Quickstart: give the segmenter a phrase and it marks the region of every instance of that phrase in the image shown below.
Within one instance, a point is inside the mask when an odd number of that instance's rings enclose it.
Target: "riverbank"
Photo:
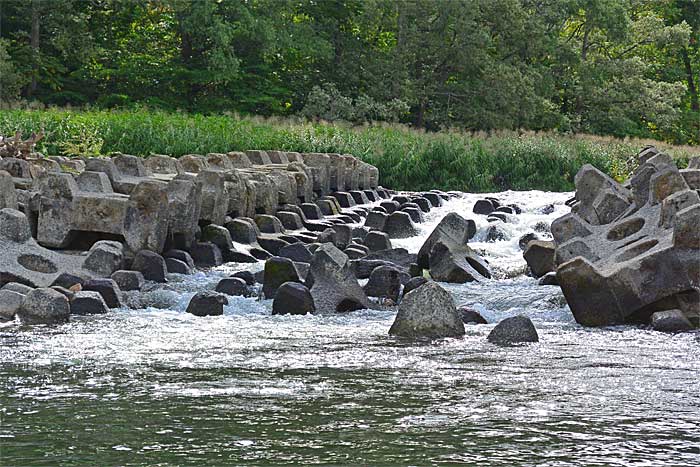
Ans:
[[[382,175],[381,183],[386,187],[399,190],[458,190],[468,192],[490,192],[507,190],[573,191],[573,178],[582,165],[589,163],[619,180],[625,179],[634,167],[629,162],[641,147],[652,142],[640,140],[621,140],[596,136],[500,132],[489,135],[480,133],[452,132],[427,133],[402,126],[379,125],[354,127],[338,124],[312,123],[289,119],[266,119],[228,115],[210,116],[142,110],[124,111],[0,110],[0,134],[13,134],[18,130],[26,134],[43,129],[46,135],[37,148],[46,155],[91,155],[118,152],[135,155],[164,154],[177,157],[187,154],[201,154],[258,148],[300,152],[323,152],[352,154],[377,167]],[[653,142],[683,164],[698,148],[683,146],[668,146]]]

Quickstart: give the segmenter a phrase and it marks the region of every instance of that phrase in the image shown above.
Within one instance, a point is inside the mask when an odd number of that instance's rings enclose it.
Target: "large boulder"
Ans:
[[[505,346],[523,343],[539,342],[538,334],[531,320],[527,316],[519,315],[504,319],[496,325],[487,337],[488,341],[497,345]]]
[[[482,280],[491,277],[490,269],[487,262],[476,253],[467,245],[455,246],[450,247],[441,241],[437,241],[433,246],[430,252],[429,261],[429,268],[431,277],[437,281],[452,283],[463,283]]]
[[[430,281],[413,290],[404,296],[394,322],[389,330],[389,334],[406,338],[426,338],[431,339],[449,337],[458,337],[465,334],[464,325],[458,313],[452,295],[435,282]]]
[[[446,215],[435,228],[428,237],[421,247],[418,253],[417,264],[421,267],[425,269],[429,268],[429,259],[430,253],[435,243],[439,242],[443,243],[451,248],[466,245],[468,241],[476,232],[476,225],[474,221],[465,219],[456,213],[453,212]]]
[[[307,281],[317,310],[321,312],[344,312],[367,308],[369,304],[365,292],[359,284],[351,268],[348,256],[330,243],[325,243],[318,247],[313,255]]]
[[[691,321],[698,317],[697,304],[700,297],[700,198],[695,190],[691,189],[671,158],[667,154],[647,152],[625,187],[591,166],[584,166],[576,177],[576,193],[571,212],[553,222],[551,228],[556,248],[557,281],[577,322],[589,326],[599,326],[632,323],[650,324],[654,312],[679,308]]]
[[[186,312],[197,316],[216,316],[223,315],[223,309],[224,305],[228,305],[228,299],[222,294],[210,291],[203,291],[195,294],[190,301],[186,310]]]
[[[272,314],[275,315],[286,314],[299,315],[312,314],[316,312],[314,300],[310,291],[305,285],[295,282],[286,282],[279,287],[273,301]]]
[[[554,260],[555,252],[555,247],[554,242],[537,240],[531,240],[527,245],[523,254],[523,256],[527,263],[534,277],[538,278],[543,276],[546,274],[555,270]]]
[[[16,314],[22,324],[58,324],[68,322],[70,314],[70,307],[68,299],[58,291],[48,288],[38,288],[28,293],[24,298]]]

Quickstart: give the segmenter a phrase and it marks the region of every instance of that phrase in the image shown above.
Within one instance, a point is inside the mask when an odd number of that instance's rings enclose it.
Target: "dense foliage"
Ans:
[[[93,111],[87,112],[14,110],[0,113],[0,134],[16,129],[28,134],[33,128],[45,128],[45,135],[36,148],[44,154],[90,156],[117,151],[136,155],[167,154],[178,156],[191,153],[201,154],[251,149],[278,149],[303,152],[333,152],[353,154],[377,166],[384,186],[397,189],[416,190],[437,188],[481,192],[514,189],[572,190],[574,175],[583,164],[591,163],[620,180],[624,179],[633,168],[634,155],[648,141],[565,135],[557,133],[519,133],[508,131],[481,133],[419,131],[395,124],[351,126],[346,124],[315,123],[291,118],[253,118],[224,115],[214,116],[156,111]],[[663,149],[679,159],[681,166],[694,152],[694,148],[662,145]]]
[[[19,99],[63,106],[92,104],[104,108],[135,105],[210,113],[227,111],[268,116],[298,114],[314,118],[360,122],[372,120],[397,121],[421,128],[465,128],[470,130],[547,129],[625,136],[652,137],[678,143],[699,143],[700,135],[698,89],[700,78],[700,5],[694,0],[136,0],[0,0],[0,100]]]

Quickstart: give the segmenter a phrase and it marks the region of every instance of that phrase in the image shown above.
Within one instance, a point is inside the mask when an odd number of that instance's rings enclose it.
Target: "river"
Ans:
[[[22,327],[12,324],[0,328],[0,466],[351,465],[610,466],[700,466],[700,340],[697,333],[669,335],[635,327],[583,328],[575,323],[557,286],[540,286],[527,275],[517,239],[542,220],[548,223],[568,210],[564,203],[571,193],[502,192],[493,195],[524,208],[516,223],[506,225],[506,240],[485,243],[486,217],[471,214],[472,205],[481,195],[464,195],[429,213],[418,237],[393,242],[414,252],[441,218],[452,210],[477,221],[478,230],[473,246],[491,262],[496,279],[476,284],[446,285],[460,304],[471,304],[493,324],[468,326],[465,338],[422,343],[401,342],[387,335],[394,311],[363,311],[327,316],[271,316],[271,301],[231,297],[224,316],[200,318],[183,313],[191,296],[244,266],[232,264],[190,276],[172,276],[166,285],[153,286],[140,297],[146,308],[115,310],[103,316],[75,317],[67,325]],[[485,339],[498,319],[521,313],[530,316],[540,333],[540,343],[499,349]],[[539,213],[549,203],[556,205],[553,214]]]

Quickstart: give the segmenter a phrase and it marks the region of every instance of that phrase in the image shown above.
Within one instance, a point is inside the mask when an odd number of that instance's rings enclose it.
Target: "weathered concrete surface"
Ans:
[[[102,250],[98,248],[91,251],[87,256],[69,255],[41,247],[31,236],[31,229],[25,215],[17,210],[6,208],[0,210],[0,252],[0,286],[10,282],[17,282],[33,287],[48,287],[63,273],[70,273],[85,278],[98,277],[100,271],[110,273],[114,271],[104,270],[106,264],[98,264],[102,271],[90,270],[91,265],[99,263],[93,257],[93,252]]]
[[[572,212],[553,222],[551,229],[556,245],[557,278],[576,320],[582,324],[592,326],[632,323],[649,323],[654,312],[672,309],[681,309],[696,326],[700,314],[700,197],[690,187],[669,156],[648,150],[639,155],[641,164],[629,181],[629,190],[590,166],[584,166],[576,177],[576,200],[572,207]]]
[[[78,232],[96,232],[122,236],[128,250],[134,252],[145,249],[160,252],[164,248],[168,226],[168,201],[165,184],[157,181],[140,181],[133,189],[130,196],[114,193],[99,193],[82,191],[71,174],[47,172],[37,179],[41,200],[38,222],[37,240],[42,245],[53,248],[63,248],[68,246]]]

